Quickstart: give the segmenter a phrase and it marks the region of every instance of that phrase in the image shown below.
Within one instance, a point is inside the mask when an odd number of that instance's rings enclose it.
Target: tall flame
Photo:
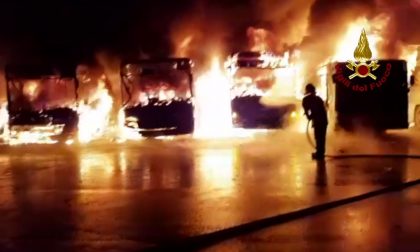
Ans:
[[[93,140],[104,136],[109,125],[109,121],[110,113],[112,109],[113,102],[112,98],[109,93],[109,91],[105,88],[105,84],[103,80],[99,80],[97,91],[89,98],[88,104],[81,104],[79,107],[79,113],[78,138],[81,143],[87,143]]]
[[[356,57],[363,57],[363,55],[359,55],[360,50],[366,50],[366,48],[370,48],[366,52],[366,57],[371,58],[378,58],[378,47],[379,43],[384,39],[375,31],[385,27],[387,20],[385,18],[372,21],[373,25],[367,18],[360,18],[355,21],[349,24],[347,31],[344,35],[339,41],[336,48],[335,53],[330,61],[344,61],[351,60]],[[361,44],[360,49],[355,51],[353,46]],[[326,64],[328,62],[324,62],[320,65]],[[360,31],[363,31],[361,36]],[[361,52],[360,53],[365,54]]]
[[[218,57],[214,57],[212,61],[211,68],[210,70],[202,75],[197,79],[195,91],[196,95],[196,129],[194,133],[196,137],[222,137],[229,136],[232,132],[231,104],[230,103],[230,86],[229,81],[221,69],[221,65]]]
[[[271,33],[267,30],[262,28],[258,28],[250,27],[247,31],[247,35],[249,40],[249,44],[251,51],[270,51],[274,48],[272,48],[273,42],[273,37]]]
[[[381,52],[379,46],[381,42],[385,39],[380,32],[385,29],[389,22],[389,17],[381,15],[371,20],[364,18],[360,18],[349,24],[347,31],[339,41],[334,55],[330,61],[345,61],[350,60],[354,57],[357,61],[364,61],[373,58],[377,59],[381,57]],[[418,51],[417,50],[418,46],[414,45],[401,45],[402,51],[399,58],[407,61],[408,73],[412,74],[416,66],[417,56]],[[350,54],[357,43],[356,51],[355,49],[353,55]],[[329,62],[324,62],[323,65]]]

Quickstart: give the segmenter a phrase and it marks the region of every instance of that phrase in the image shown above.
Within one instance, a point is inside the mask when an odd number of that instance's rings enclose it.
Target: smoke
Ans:
[[[382,35],[385,39],[383,43],[380,45],[380,49],[386,58],[395,58],[400,57],[403,53],[403,48],[410,44],[420,44],[420,33],[417,25],[420,21],[420,1],[416,0],[404,0],[400,1],[390,0],[377,0],[378,11],[386,15],[390,19]]]
[[[202,0],[198,0],[184,16],[180,16],[171,24],[170,35],[173,47],[173,56],[178,57],[187,57],[192,58],[198,67],[205,69],[210,66],[214,56],[219,57],[219,60],[223,60],[227,55],[235,51],[246,49],[246,36],[245,31],[253,22],[254,11],[249,0],[245,0],[241,2],[233,1],[223,3],[214,1]]]
[[[228,53],[243,50],[269,50],[279,53],[283,53],[291,49],[299,49],[307,81],[316,81],[316,73],[320,65],[328,61],[334,55],[338,41],[342,38],[351,23],[362,17],[371,20],[370,24],[377,23],[379,18],[384,20],[379,23],[386,23],[379,31],[384,40],[379,43],[380,58],[397,58],[403,55],[403,48],[410,43],[418,43],[420,36],[416,25],[420,20],[420,0],[287,0],[283,1],[271,0],[248,0],[239,5],[232,3],[219,4],[204,0],[200,0],[186,13],[171,24],[170,35],[173,47],[173,55],[179,57],[192,57],[200,65],[210,62],[209,55],[218,54],[223,57]]]
[[[336,46],[347,30],[350,24],[360,18],[366,18],[371,21],[370,25],[377,23],[381,24],[381,27],[373,27],[384,39],[380,41],[378,47],[381,58],[400,58],[404,55],[407,44],[420,44],[420,33],[417,25],[420,20],[420,0],[311,0],[307,1],[303,0],[291,1],[259,0],[257,4],[256,12],[259,19],[264,26],[256,26],[265,30],[252,27],[247,31],[250,39],[250,48],[257,48],[256,43],[269,46],[273,51],[282,52],[294,47],[300,51],[300,59],[303,64],[306,81],[311,82],[317,82],[317,71],[321,64],[328,62],[337,50]]]
[[[307,33],[299,47],[304,65],[304,70],[308,82],[316,82],[316,74],[320,65],[326,62],[334,55],[338,41],[340,40],[347,30],[349,24],[361,17],[370,16],[375,7],[374,1],[358,0],[318,0],[311,7],[309,23]]]
[[[273,48],[276,48],[275,43],[276,45],[276,37],[274,33],[266,29],[260,28],[249,27],[247,30],[247,35],[249,42],[249,47],[251,51],[273,51]]]
[[[307,32],[309,21],[310,9],[315,0],[302,0],[288,1],[266,0],[261,0],[257,2],[257,6],[256,10],[258,19],[262,21],[260,22],[266,25],[264,28],[268,28],[272,33],[275,41],[271,41],[272,51],[281,51],[290,46],[300,44]]]
[[[186,15],[175,21],[171,26],[171,38],[173,46],[173,57],[188,57],[193,59],[198,66],[203,67],[207,67],[211,60],[211,55],[220,55],[224,50],[225,43],[223,38],[229,34],[228,27],[223,24],[225,20],[217,17],[218,15],[213,13],[210,9],[209,5],[204,1],[197,1],[195,6],[193,6],[191,11],[188,11]]]
[[[196,57],[201,54],[199,46],[204,39],[203,29],[202,22],[202,18],[198,12],[195,16],[189,17],[183,17],[178,20],[172,25],[171,30],[171,38],[174,49],[173,56],[180,57],[189,57],[193,56]]]

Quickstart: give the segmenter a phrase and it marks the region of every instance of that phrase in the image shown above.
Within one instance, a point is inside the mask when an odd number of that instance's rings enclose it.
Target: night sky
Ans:
[[[268,28],[274,31],[276,39],[289,45],[299,44],[304,51],[306,44],[312,45],[306,49],[317,64],[328,54],[328,48],[333,48],[332,44],[336,43],[337,35],[342,33],[347,23],[355,20],[357,16],[364,15],[379,14],[378,10],[384,11],[393,18],[393,23],[385,34],[390,43],[388,51],[397,52],[396,47],[400,38],[411,43],[420,43],[420,33],[417,25],[420,19],[420,5],[413,8],[413,1],[420,2],[416,0],[255,0],[79,0],[34,1],[3,0],[0,4],[0,64],[15,63],[30,61],[42,61],[79,63],[86,61],[92,61],[96,52],[105,50],[122,58],[157,57],[174,56],[174,32],[182,38],[190,33],[196,33],[195,39],[187,56],[195,59],[208,57],[216,47],[226,54],[241,50],[248,49],[247,27],[254,26]],[[316,36],[299,41],[305,32],[297,32],[298,25],[309,18],[308,34]],[[312,55],[319,52],[319,58]]]
[[[232,26],[231,34],[224,36],[224,40],[232,42],[233,37],[245,40],[245,28],[252,23],[252,7],[245,1],[234,0],[217,2],[213,1],[204,1],[182,0],[171,1],[163,0],[144,1],[124,0],[90,1],[86,0],[50,1],[17,1],[7,0],[0,3],[1,12],[0,17],[0,51],[1,63],[29,61],[79,61],[91,59],[95,52],[101,49],[105,49],[123,57],[137,55],[144,53],[154,56],[165,56],[170,55],[173,49],[171,44],[170,33],[172,25],[182,19],[187,20],[191,17],[200,17],[201,22],[205,21],[210,25],[215,22],[222,26]],[[243,19],[228,14],[233,14],[239,10]]]

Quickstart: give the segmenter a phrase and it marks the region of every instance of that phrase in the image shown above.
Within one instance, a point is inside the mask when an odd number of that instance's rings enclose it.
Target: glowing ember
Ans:
[[[86,143],[104,136],[109,125],[109,121],[110,113],[112,109],[113,100],[108,91],[105,87],[104,81],[100,80],[96,92],[91,96],[89,98],[88,104],[81,104],[78,109],[79,113],[78,138],[81,143]]]
[[[45,126],[13,126],[10,130],[8,140],[9,145],[32,144],[54,144],[59,142],[52,137],[58,135],[62,132],[64,125],[47,125]]]
[[[40,91],[39,84],[35,81],[29,81],[24,87],[23,93],[32,101],[33,100],[38,96]]]

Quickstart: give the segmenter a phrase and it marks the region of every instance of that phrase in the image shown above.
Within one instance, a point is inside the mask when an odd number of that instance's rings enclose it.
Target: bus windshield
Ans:
[[[74,106],[76,102],[76,81],[72,78],[61,78],[57,76],[50,76],[37,79],[20,79],[10,80],[7,85],[8,86],[10,103],[9,106],[9,110],[14,111],[26,110],[31,111],[37,111]]]
[[[262,96],[272,89],[276,82],[275,69],[253,68],[239,68],[233,76],[233,83],[232,90],[234,96]]]
[[[142,69],[141,73],[132,71],[123,74],[123,86],[124,84],[123,97],[127,105],[132,106],[136,106],[140,104],[144,105],[149,103],[151,100],[160,101],[185,100],[191,98],[192,94],[191,89],[191,79],[190,74],[186,71],[174,69],[152,69]]]

